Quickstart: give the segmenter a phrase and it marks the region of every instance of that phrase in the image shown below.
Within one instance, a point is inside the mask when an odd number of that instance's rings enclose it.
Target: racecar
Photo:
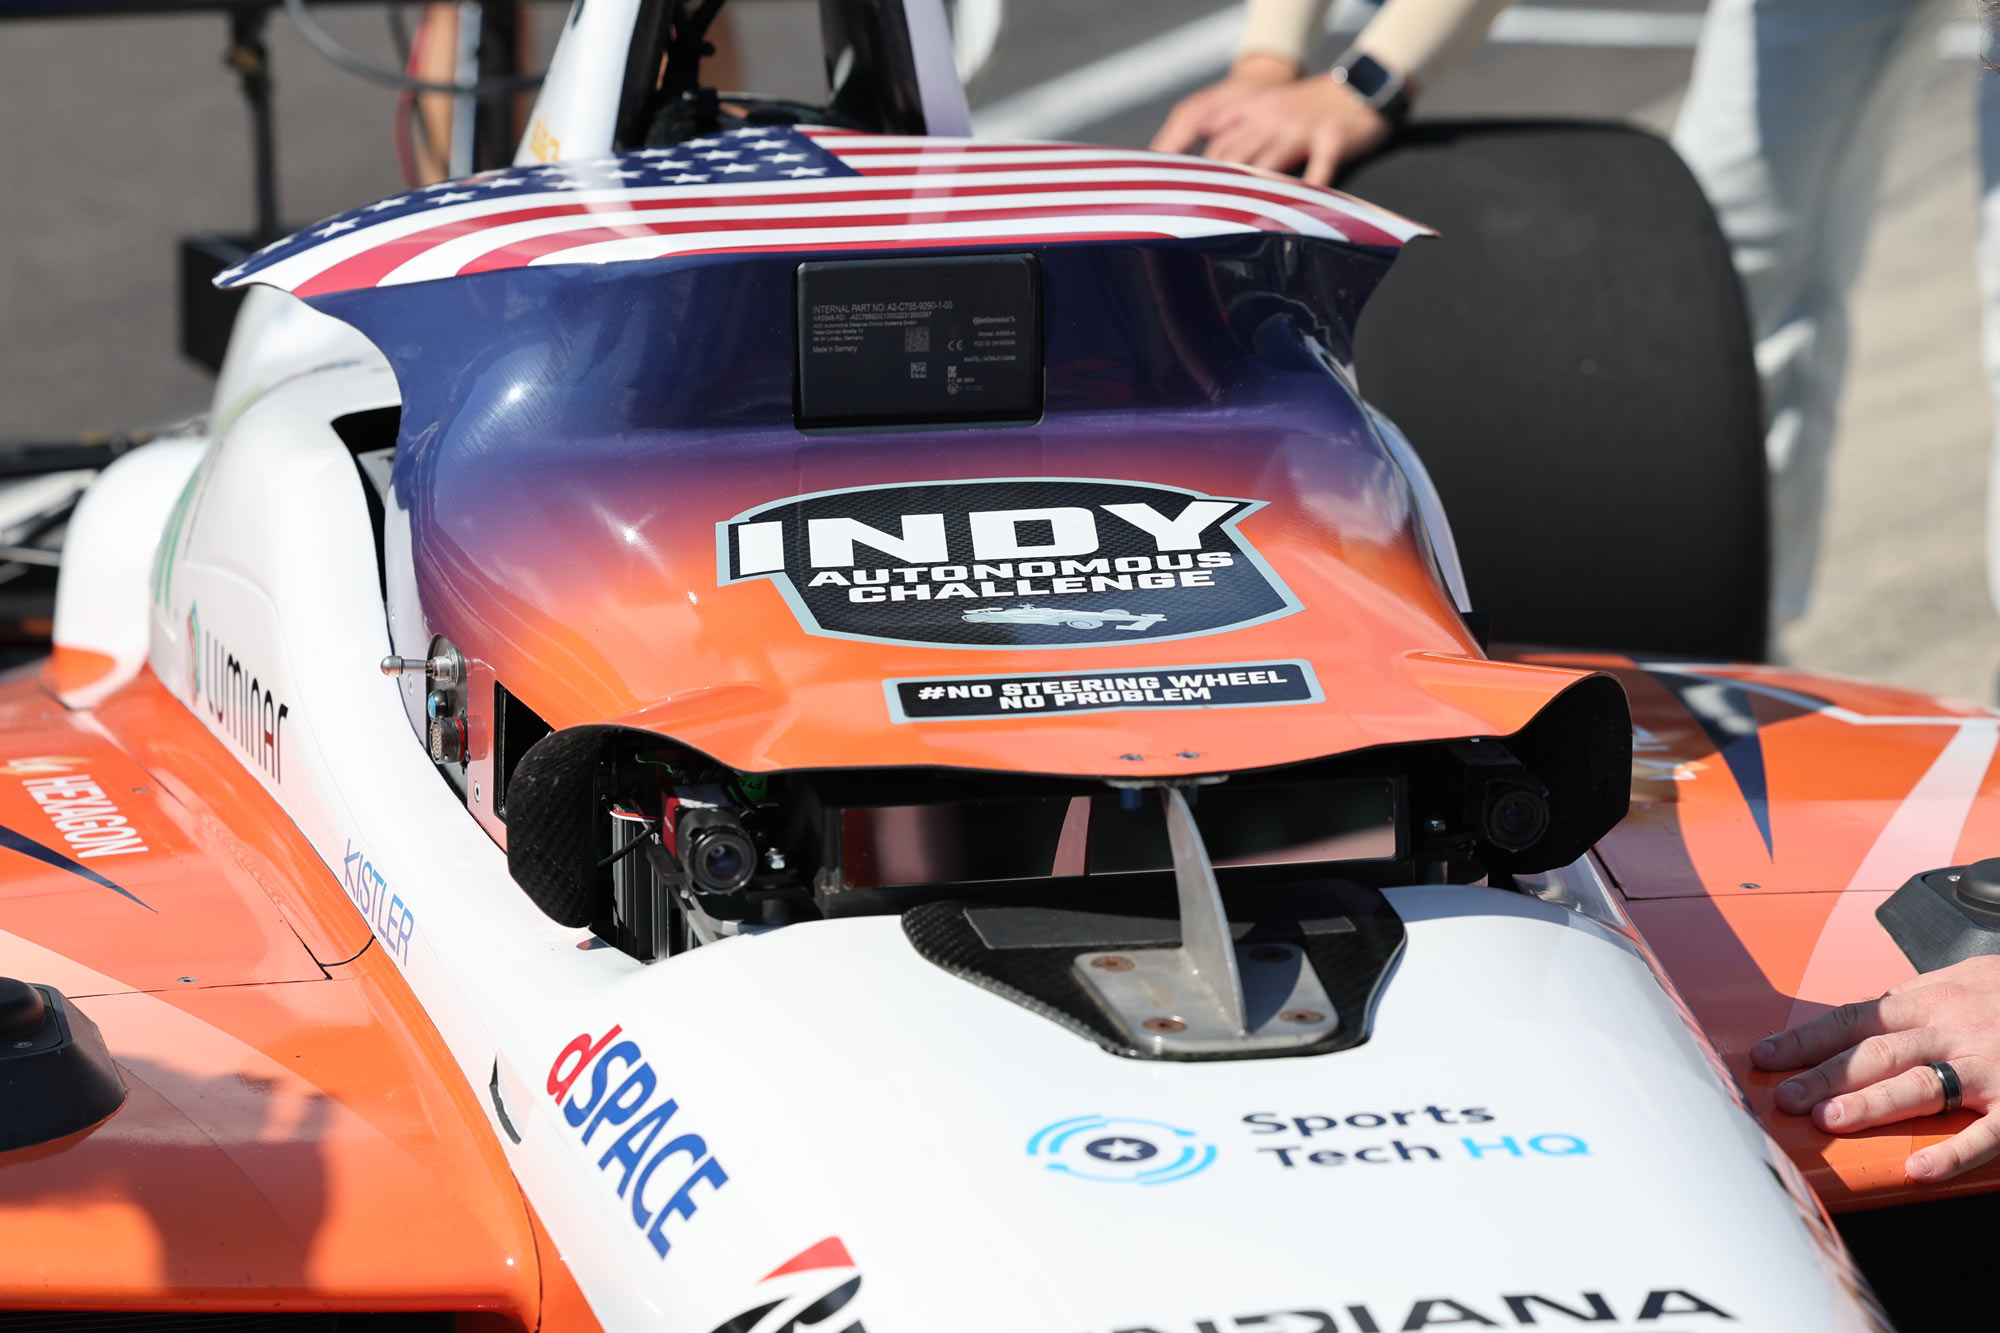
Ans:
[[[1899,1162],[1962,1117],[1833,1140],[1777,1110],[1746,1049],[1773,1028],[1959,953],[2000,950],[1962,866],[2000,826],[1994,711],[1742,660],[1763,651],[1759,427],[1740,304],[1713,221],[1665,146],[1628,130],[1521,126],[1423,131],[1353,181],[1446,226],[1443,242],[1389,207],[1264,172],[1120,149],[972,138],[936,0],[826,0],[827,105],[714,92],[699,76],[711,0],[595,0],[572,9],[514,165],[368,203],[264,248],[219,276],[243,297],[204,434],[135,447],[100,472],[67,523],[49,657],[0,685],[0,1327],[662,1329],[683,1333],[1363,1333],[1459,1326],[1859,1331],[1888,1321],[1828,1214],[1929,1208]],[[1006,598],[1110,595],[1144,590],[1165,635],[1085,641]]]
[[[1141,632],[1167,618],[1161,613],[1135,614],[1120,610],[1051,609],[1025,604],[1017,607],[1002,609],[984,609],[964,612],[961,619],[974,623],[1060,625],[1077,629],[1096,629],[1111,621],[1121,620],[1129,622],[1118,627],[1124,632]]]

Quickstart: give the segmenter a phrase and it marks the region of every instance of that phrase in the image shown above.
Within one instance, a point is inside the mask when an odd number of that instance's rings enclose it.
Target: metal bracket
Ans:
[[[1193,1054],[1304,1046],[1327,1038],[1339,1024],[1332,1003],[1304,951],[1291,944],[1238,944],[1226,915],[1212,865],[1186,797],[1178,785],[1161,788],[1174,869],[1182,935],[1181,948],[1091,952],[1079,956],[1074,965],[1077,978],[1134,1045],[1152,1054]]]

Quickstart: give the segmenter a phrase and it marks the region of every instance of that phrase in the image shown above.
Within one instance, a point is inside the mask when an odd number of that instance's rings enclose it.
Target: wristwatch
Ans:
[[[1407,118],[1412,106],[1407,80],[1365,53],[1351,50],[1337,62],[1329,75],[1335,82],[1346,85],[1366,104],[1394,124],[1400,124]]]

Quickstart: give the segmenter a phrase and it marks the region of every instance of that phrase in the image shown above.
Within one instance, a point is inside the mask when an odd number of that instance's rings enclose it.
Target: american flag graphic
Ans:
[[[1280,232],[1392,247],[1427,230],[1387,211],[1283,176],[1199,159],[1066,144],[872,135],[820,128],[760,128],[595,159],[504,169],[407,192],[325,220],[267,248],[215,280],[223,287],[262,282],[305,297],[535,265],[616,263],[715,253],[927,248]]]

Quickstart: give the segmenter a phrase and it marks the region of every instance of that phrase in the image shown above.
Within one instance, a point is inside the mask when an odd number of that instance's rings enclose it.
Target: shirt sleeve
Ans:
[[[1431,85],[1482,43],[1496,18],[1513,0],[1388,0],[1355,40],[1354,48],[1367,54],[1421,88]]]
[[[1249,0],[1245,31],[1237,49],[1237,55],[1260,54],[1278,56],[1304,68],[1322,38],[1330,0]]]

